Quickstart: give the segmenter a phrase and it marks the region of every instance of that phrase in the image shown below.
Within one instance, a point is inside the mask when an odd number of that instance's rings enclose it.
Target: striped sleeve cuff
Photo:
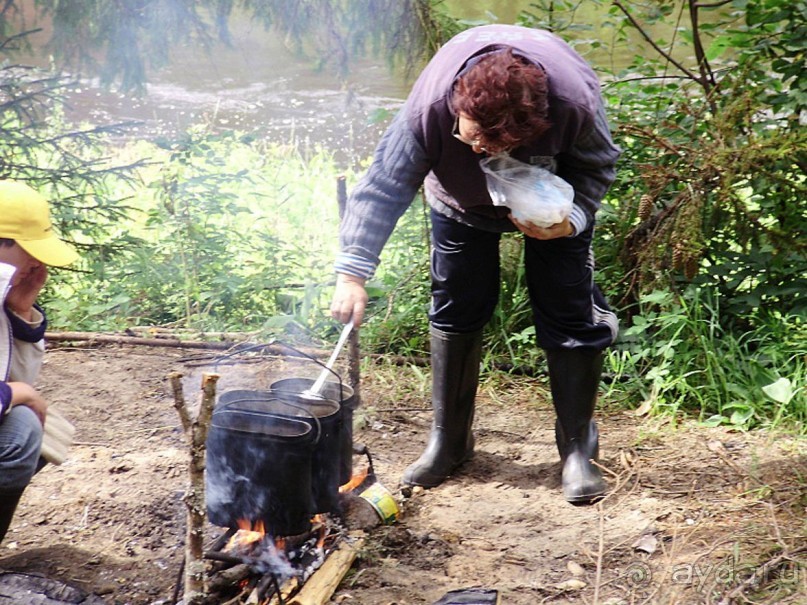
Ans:
[[[371,278],[375,272],[378,264],[364,257],[354,254],[346,253],[342,253],[338,255],[334,264],[335,272],[345,274],[367,279]]]
[[[575,229],[575,233],[570,237],[573,237],[585,231],[588,226],[588,218],[582,207],[574,203],[569,218],[570,222]]]

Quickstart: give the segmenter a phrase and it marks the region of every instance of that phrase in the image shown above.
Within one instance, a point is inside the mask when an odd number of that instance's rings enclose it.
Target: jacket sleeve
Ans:
[[[9,379],[33,385],[37,381],[41,368],[45,350],[43,337],[47,327],[47,320],[41,307],[35,306],[33,319],[29,322],[21,318],[6,308],[6,313],[10,323],[14,341],[12,349],[11,363],[9,373]]]
[[[4,381],[0,381],[0,424],[2,424],[6,414],[10,408],[11,401],[12,395],[10,386]]]
[[[368,278],[372,276],[380,260],[380,255],[399,219],[411,204],[430,169],[430,164],[422,147],[415,138],[405,119],[405,109],[396,115],[376,148],[371,166],[350,194],[340,229],[340,253],[336,259],[335,268],[337,272]]]
[[[581,233],[594,223],[596,213],[608,189],[615,179],[616,173],[615,167],[621,151],[612,140],[604,110],[601,106],[590,124],[581,132],[572,146],[566,151],[558,155],[557,175],[573,186],[575,192],[573,209],[570,218],[576,233]]]

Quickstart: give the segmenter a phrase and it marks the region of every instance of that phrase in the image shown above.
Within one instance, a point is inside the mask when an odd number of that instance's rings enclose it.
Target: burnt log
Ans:
[[[208,593],[213,594],[221,592],[234,586],[252,574],[252,566],[242,563],[218,572],[209,579],[208,584]]]

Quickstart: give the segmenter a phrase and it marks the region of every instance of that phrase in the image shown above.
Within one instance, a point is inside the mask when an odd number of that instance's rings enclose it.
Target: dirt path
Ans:
[[[428,380],[422,369],[371,367],[363,372],[362,407],[355,415],[355,439],[369,446],[380,479],[397,496],[403,513],[398,523],[376,529],[334,598],[336,602],[375,605],[432,604],[450,589],[477,586],[499,589],[503,604],[570,603],[720,603],[755,593],[760,603],[807,603],[807,532],[805,528],[807,449],[803,441],[760,433],[746,434],[684,425],[659,427],[625,412],[601,413],[602,451],[613,493],[599,506],[573,507],[559,497],[559,469],[545,384],[536,379],[490,379],[481,390],[476,421],[477,455],[459,474],[439,488],[403,496],[396,486],[402,470],[419,454],[428,433],[430,414],[421,410],[427,400]],[[66,464],[42,470],[26,492],[6,540],[0,547],[0,569],[41,573],[100,596],[106,604],[169,604],[183,552],[185,510],[181,498],[185,485],[185,448],[166,375],[174,369],[184,372],[186,393],[198,394],[202,367],[187,361],[198,352],[138,347],[50,350],[41,382],[47,398],[77,424],[77,441]],[[316,376],[316,371],[297,362],[277,361],[262,365],[244,364],[223,369],[219,389],[265,387],[269,376]]]

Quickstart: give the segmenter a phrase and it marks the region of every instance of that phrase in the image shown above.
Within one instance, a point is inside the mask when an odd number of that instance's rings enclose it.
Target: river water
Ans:
[[[220,47],[210,56],[197,49],[179,49],[171,65],[150,75],[145,96],[104,91],[95,82],[84,80],[70,93],[67,117],[73,120],[86,120],[96,124],[134,120],[140,123],[127,131],[132,138],[173,137],[192,124],[204,123],[215,127],[249,132],[283,143],[309,144],[323,147],[350,162],[367,157],[391,115],[399,108],[409,86],[380,61],[367,61],[355,66],[347,82],[342,82],[332,74],[316,71],[311,62],[288,51],[275,35],[257,29],[249,32],[241,31],[231,48]]]
[[[69,95],[68,119],[103,124],[133,120],[139,123],[126,131],[131,138],[173,137],[191,125],[203,122],[215,127],[251,132],[278,142],[320,146],[334,153],[339,161],[353,165],[369,156],[393,113],[401,106],[411,85],[400,73],[392,73],[383,58],[369,59],[352,66],[347,82],[341,81],[332,74],[315,69],[311,60],[299,57],[287,49],[276,32],[269,32],[245,19],[235,18],[231,23],[233,42],[231,48],[219,44],[211,54],[199,48],[176,48],[169,66],[149,73],[146,95],[140,96],[104,91],[92,80],[83,80]],[[468,2],[448,1],[445,6],[453,16],[470,20],[495,17],[501,22],[513,22],[519,9],[528,6],[528,2],[508,0],[484,2],[485,10]]]
[[[341,81],[332,74],[315,69],[311,60],[299,57],[287,49],[276,32],[269,32],[245,18],[232,20],[233,43],[231,47],[217,45],[211,54],[199,48],[175,48],[170,66],[149,73],[146,95],[141,96],[127,95],[103,90],[94,81],[84,80],[70,93],[67,115],[70,120],[102,124],[133,120],[140,123],[128,130],[128,136],[134,138],[173,137],[191,125],[202,122],[220,128],[251,132],[277,142],[319,146],[335,154],[338,161],[354,165],[369,155],[392,114],[400,107],[411,85],[401,74],[391,72],[383,58],[365,60],[353,66],[347,82]],[[453,16],[473,21],[485,18],[505,23],[514,21],[520,8],[529,8],[531,3],[511,0],[487,1],[483,10],[475,3],[447,0],[445,6]],[[578,17],[598,27],[601,20],[596,3],[583,3],[581,10],[587,14]]]

